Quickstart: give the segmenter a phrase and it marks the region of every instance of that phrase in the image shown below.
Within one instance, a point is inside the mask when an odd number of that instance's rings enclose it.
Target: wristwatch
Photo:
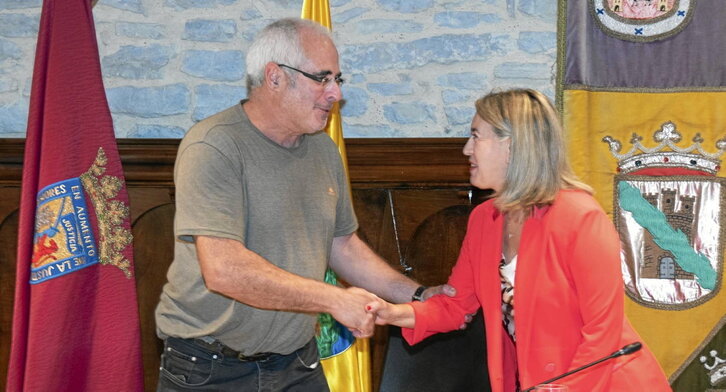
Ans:
[[[425,286],[419,286],[414,293],[412,297],[412,301],[423,301],[423,296],[422,298],[423,292],[428,288]]]

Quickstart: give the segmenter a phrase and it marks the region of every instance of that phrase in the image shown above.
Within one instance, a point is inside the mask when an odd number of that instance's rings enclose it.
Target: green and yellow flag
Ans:
[[[355,339],[346,328],[333,319],[329,314],[320,314],[319,319],[319,333],[317,337],[323,367],[331,392],[371,392],[370,352],[368,339]],[[302,8],[301,18],[315,21],[332,30],[329,4],[328,0],[304,0]],[[337,145],[346,171],[348,170],[339,106],[336,102],[330,113],[325,131]],[[327,283],[337,284],[336,276],[332,270],[327,270],[325,279]]]

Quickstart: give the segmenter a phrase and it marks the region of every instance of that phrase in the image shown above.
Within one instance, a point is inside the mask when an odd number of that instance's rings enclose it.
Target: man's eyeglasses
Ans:
[[[280,67],[284,67],[296,71],[300,73],[304,76],[319,83],[324,87],[330,86],[332,82],[335,82],[338,86],[342,86],[345,80],[339,76],[334,76],[329,72],[325,75],[317,75],[311,74],[296,68],[284,64],[276,63]]]

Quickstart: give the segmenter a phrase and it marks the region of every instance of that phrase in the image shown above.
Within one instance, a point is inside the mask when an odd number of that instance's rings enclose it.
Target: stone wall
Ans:
[[[345,137],[458,137],[467,136],[475,99],[491,89],[518,86],[536,88],[553,98],[556,55],[556,0],[330,0],[334,34],[341,56],[341,67],[347,82],[343,89],[345,102],[342,107]],[[130,138],[158,137],[179,139],[193,123],[246,97],[244,83],[246,51],[255,33],[275,18],[299,16],[303,0],[100,0],[93,10],[96,26],[105,85],[117,137]],[[41,0],[0,0],[0,137],[24,137]]]

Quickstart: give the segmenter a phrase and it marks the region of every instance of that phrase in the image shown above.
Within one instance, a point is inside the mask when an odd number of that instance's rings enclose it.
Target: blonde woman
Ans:
[[[469,138],[463,150],[470,162],[470,182],[477,188],[494,190],[494,196],[472,212],[459,258],[448,282],[458,289],[455,297],[436,296],[426,301],[400,305],[372,303],[368,307],[377,314],[377,323],[404,326],[403,337],[413,345],[433,334],[458,329],[467,316],[482,307],[484,314],[491,386],[493,392],[510,392],[532,386],[611,354],[626,345],[641,340],[624,315],[623,285],[620,273],[620,241],[613,224],[591,195],[591,189],[575,177],[567,161],[562,132],[555,109],[546,97],[537,91],[518,89],[488,94],[478,100]],[[646,346],[636,353],[603,362],[557,382],[569,386],[570,392],[621,391],[670,391],[663,372]]]

